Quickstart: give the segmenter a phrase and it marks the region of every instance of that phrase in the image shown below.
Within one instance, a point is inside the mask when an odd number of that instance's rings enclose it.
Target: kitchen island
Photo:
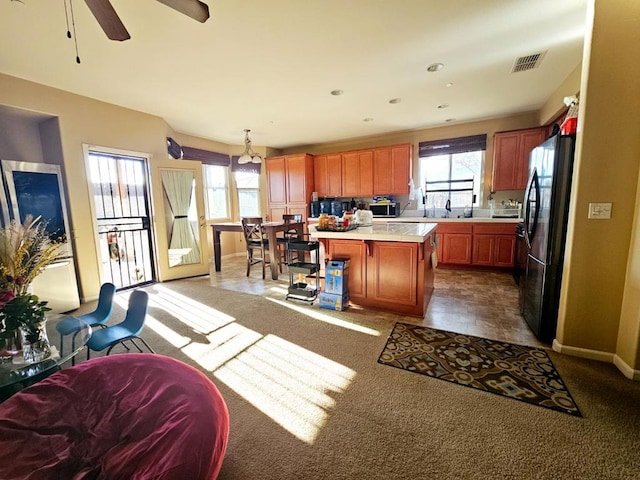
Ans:
[[[435,246],[434,238],[437,227],[437,223],[395,223],[390,222],[382,224],[375,223],[367,227],[360,226],[356,229],[344,232],[318,231],[315,225],[309,225],[310,236],[323,242],[327,259],[350,259],[348,286],[351,303],[375,309],[408,315],[424,317],[433,289],[434,274],[432,256]]]

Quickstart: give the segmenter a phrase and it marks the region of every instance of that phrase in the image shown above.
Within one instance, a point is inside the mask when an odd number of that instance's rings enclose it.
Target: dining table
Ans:
[[[304,222],[288,221],[266,221],[261,224],[268,239],[271,276],[273,280],[278,280],[280,255],[278,254],[277,233],[291,230],[295,230],[300,237],[304,232]],[[210,224],[213,234],[214,267],[216,272],[221,272],[221,246],[220,237],[222,232],[230,232],[243,233],[242,222],[219,222]]]

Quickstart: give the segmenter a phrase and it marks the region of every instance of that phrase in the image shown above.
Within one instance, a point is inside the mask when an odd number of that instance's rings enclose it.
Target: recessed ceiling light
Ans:
[[[443,109],[449,107],[449,104],[444,103],[442,104],[437,105],[438,110],[439,109]]]
[[[390,102],[388,103],[392,104],[396,104],[401,102],[401,98],[394,98],[388,101]]]
[[[338,90],[333,90],[329,93],[331,93],[331,95],[338,96],[343,94],[344,93],[343,90],[342,90],[336,89]]]
[[[447,87],[452,87],[453,85],[454,84],[450,82],[444,85]]]
[[[363,121],[366,122],[372,122],[374,119],[370,117],[366,117],[368,118],[364,118]]]
[[[432,72],[436,72],[444,68],[444,64],[440,63],[434,63],[430,65],[429,65],[427,69],[427,71]]]

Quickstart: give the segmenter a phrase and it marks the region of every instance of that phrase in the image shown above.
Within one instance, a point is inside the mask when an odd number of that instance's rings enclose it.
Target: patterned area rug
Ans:
[[[413,325],[398,322],[391,333],[385,347],[378,360],[379,363],[478,389],[577,416],[582,416],[578,408],[546,352],[540,349]]]

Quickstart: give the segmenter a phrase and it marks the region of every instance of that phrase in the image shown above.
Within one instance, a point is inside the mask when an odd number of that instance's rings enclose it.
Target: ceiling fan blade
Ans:
[[[204,3],[197,0],[156,0],[159,2],[188,16],[202,23],[204,23],[209,17],[209,7]]]
[[[85,2],[102,28],[108,38],[112,40],[123,41],[131,38],[123,23],[121,21],[109,0],[85,0]]]

